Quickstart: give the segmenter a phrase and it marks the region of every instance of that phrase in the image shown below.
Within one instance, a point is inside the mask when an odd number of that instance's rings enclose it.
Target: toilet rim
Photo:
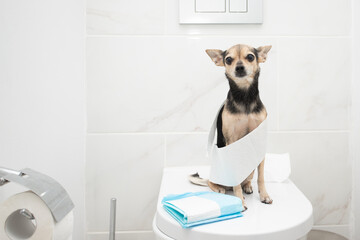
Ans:
[[[161,231],[156,224],[156,213],[155,215],[152,222],[152,227],[155,234],[155,235],[160,236],[161,236],[163,240],[174,240],[174,239],[170,237]]]

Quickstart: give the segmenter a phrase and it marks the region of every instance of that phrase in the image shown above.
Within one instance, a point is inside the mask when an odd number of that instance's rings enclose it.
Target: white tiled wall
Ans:
[[[80,240],[85,240],[85,170],[85,47],[85,1],[59,0],[0,0],[0,166],[19,170],[28,167],[53,177],[65,187],[75,204],[74,214],[75,220],[73,239]],[[4,188],[0,192],[0,201],[3,201]]]
[[[344,130],[348,129],[348,111],[350,91],[351,67],[350,57],[351,51],[351,39],[347,37],[340,37],[336,38],[283,38],[279,40],[279,53],[278,66],[285,66],[279,68],[279,124],[280,130]]]
[[[275,39],[232,37],[219,37],[153,36],[118,36],[114,37],[89,37],[87,42],[88,48],[87,54],[88,96],[88,133],[155,132],[199,132],[208,130],[212,122],[209,118],[213,117],[224,98],[228,87],[224,77],[224,70],[214,66],[205,52],[206,48],[218,47],[225,48],[241,41],[245,41],[254,45],[258,45],[270,43],[274,45],[274,49],[268,63],[263,66],[262,76],[264,80],[260,84],[264,101],[268,106],[270,122],[270,128],[274,130],[277,128],[276,102],[277,96],[276,92],[277,70],[276,64],[277,52],[277,43]]]
[[[203,50],[209,48],[225,49],[237,43],[245,43],[255,46],[269,44],[273,45],[266,63],[262,65],[260,80],[260,94],[269,113],[270,127],[269,152],[290,152],[292,159],[292,179],[311,201],[314,207],[315,225],[347,225],[349,221],[349,208],[351,196],[351,168],[348,158],[348,113],[350,89],[351,54],[351,0],[307,1],[288,1],[282,0],[264,1],[264,23],[260,25],[178,25],[178,0],[133,1],[87,0],[87,119],[88,123],[87,146],[87,178],[86,195],[87,223],[89,239],[105,238],[108,229],[109,199],[115,195],[119,202],[117,231],[119,235],[135,239],[151,238],[151,223],[163,167],[207,164],[205,149],[208,131],[218,107],[226,96],[228,86],[222,68],[215,66]]]
[[[94,231],[102,231],[108,228],[108,219],[110,199],[114,197],[118,199],[117,209],[118,213],[117,230],[146,230],[151,225],[155,203],[157,198],[162,171],[164,164],[164,136],[157,134],[140,135],[122,134],[118,134],[104,135],[100,134],[98,135],[89,135],[87,139],[87,190],[86,194],[87,202],[87,206],[86,210],[88,219],[88,228]]]

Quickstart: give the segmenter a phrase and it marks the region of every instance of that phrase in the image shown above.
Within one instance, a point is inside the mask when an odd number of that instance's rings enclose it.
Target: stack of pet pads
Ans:
[[[212,192],[191,192],[183,194],[165,196],[162,201],[163,206],[168,213],[176,220],[178,221],[183,228],[187,228],[205,224],[225,220],[244,216],[240,213],[244,210],[242,202],[239,198],[229,195]]]

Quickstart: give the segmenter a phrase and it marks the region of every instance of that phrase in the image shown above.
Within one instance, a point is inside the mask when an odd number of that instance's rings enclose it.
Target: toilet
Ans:
[[[253,183],[253,194],[249,195],[245,194],[245,198],[248,208],[243,214],[243,217],[233,219],[199,226],[187,229],[183,229],[163,208],[161,202],[162,198],[169,194],[178,194],[187,192],[210,191],[208,187],[199,186],[191,184],[187,179],[188,175],[197,172],[202,176],[206,177],[210,170],[208,166],[200,167],[179,167],[165,168],[163,174],[156,212],[153,222],[153,230],[157,240],[245,240],[306,240],[306,236],[313,226],[313,211],[311,203],[295,185],[292,181],[288,179],[281,183],[275,182],[266,182],[267,191],[274,201],[272,205],[267,205],[260,202],[256,184],[256,179]]]

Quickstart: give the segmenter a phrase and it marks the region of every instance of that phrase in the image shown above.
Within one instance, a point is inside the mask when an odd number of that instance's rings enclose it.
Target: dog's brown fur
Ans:
[[[257,95],[256,101],[251,102],[241,101],[237,101],[236,97],[231,92],[231,88],[239,89],[246,93],[251,87],[255,89],[258,95],[257,83],[260,70],[259,64],[266,61],[267,54],[271,48],[271,46],[260,47],[256,49],[246,45],[239,44],[232,47],[225,51],[214,49],[208,49],[206,52],[217,66],[225,66],[225,72],[230,84],[230,90],[226,101],[219,117],[222,123],[222,129],[218,129],[218,135],[222,133],[225,146],[230,144],[238,140],[259,126],[267,117],[267,113],[265,108]],[[271,204],[272,200],[269,196],[266,190],[264,180],[264,160],[258,165],[258,188],[261,202]],[[251,182],[254,174],[254,170],[242,183],[236,186],[232,186],[235,195],[242,199],[245,209],[247,209],[246,204],[244,200],[243,191],[248,194],[253,193]],[[229,187],[219,185],[208,181],[208,185],[214,192],[224,193]],[[246,72],[238,74],[242,71]],[[219,137],[218,139],[218,147],[219,145]],[[256,90],[254,85],[256,83]]]

